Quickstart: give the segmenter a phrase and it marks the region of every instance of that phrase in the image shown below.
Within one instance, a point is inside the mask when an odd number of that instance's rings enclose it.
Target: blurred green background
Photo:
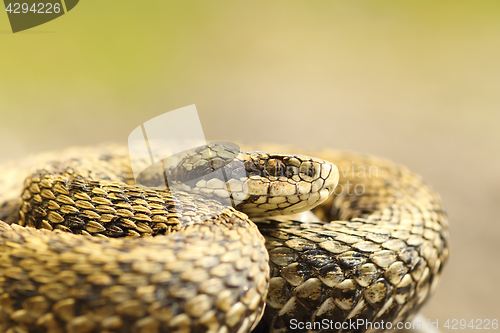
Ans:
[[[195,103],[207,138],[251,142],[277,142],[308,147],[330,147],[370,152],[404,163],[422,175],[441,194],[449,212],[452,241],[451,259],[436,293],[424,310],[425,315],[442,326],[447,319],[499,319],[499,243],[500,159],[500,1],[320,1],[211,1],[83,1],[69,13],[47,24],[12,35],[6,14],[0,13],[0,161],[21,157],[31,153],[74,145],[89,145],[105,141],[126,142],[129,133],[141,123],[167,111]]]

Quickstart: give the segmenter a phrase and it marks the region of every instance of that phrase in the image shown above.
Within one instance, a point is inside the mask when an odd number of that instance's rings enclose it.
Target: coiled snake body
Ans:
[[[385,332],[414,315],[435,288],[448,255],[447,219],[436,194],[408,169],[383,159],[356,153],[329,151],[316,155],[324,160],[296,155],[257,153],[241,154],[249,179],[229,180],[242,201],[238,206],[250,216],[260,216],[257,227],[247,215],[200,194],[216,197],[225,184],[219,180],[205,180],[191,186],[198,193],[173,192],[129,185],[131,176],[125,148],[105,145],[99,148],[73,149],[0,166],[0,216],[6,223],[0,221],[0,331],[8,333],[117,332],[121,333],[190,332],[248,332],[252,330],[278,332],[298,331],[365,332]],[[314,212],[290,217],[261,217],[280,213],[295,213],[312,208]],[[21,178],[28,175],[27,166],[41,164],[23,184]]]

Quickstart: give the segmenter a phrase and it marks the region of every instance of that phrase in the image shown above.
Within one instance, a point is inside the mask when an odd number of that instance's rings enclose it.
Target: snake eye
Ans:
[[[285,170],[285,166],[281,160],[277,159],[269,159],[267,162],[266,168],[266,172],[269,176],[280,177],[284,175]]]
[[[307,181],[314,180],[319,173],[319,169],[318,171],[316,167],[313,162],[306,161],[301,164],[299,168],[300,172],[300,174],[299,174],[301,178],[302,179]]]
[[[305,174],[310,177],[313,178],[315,177],[315,169],[311,166],[306,172]]]
[[[291,165],[287,165],[286,168],[286,173],[285,177],[290,178],[292,178],[294,176],[298,176],[299,174],[299,169],[295,166]]]

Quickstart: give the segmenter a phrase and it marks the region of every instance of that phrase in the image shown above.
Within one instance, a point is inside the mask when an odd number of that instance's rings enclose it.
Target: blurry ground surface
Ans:
[[[263,142],[270,141],[310,147],[330,147],[370,152],[405,164],[421,174],[442,195],[451,223],[452,255],[437,292],[422,312],[432,321],[439,320],[440,329],[447,319],[498,319],[500,292],[498,287],[500,226],[498,204],[500,200],[500,130],[500,1],[383,2],[289,1],[272,2],[204,1],[139,3],[111,2],[82,2],[69,14],[37,28],[11,35],[6,15],[0,14],[0,161],[75,144],[87,145],[105,141],[126,142],[128,134],[139,124],[164,112],[187,105],[196,104],[207,139],[222,138],[228,141]]]

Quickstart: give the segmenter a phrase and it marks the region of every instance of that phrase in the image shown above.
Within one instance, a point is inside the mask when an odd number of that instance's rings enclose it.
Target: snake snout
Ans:
[[[299,175],[300,179],[297,183],[298,195],[301,200],[307,201],[306,209],[300,210],[295,210],[291,213],[296,213],[313,208],[325,201],[333,192],[339,181],[339,174],[337,166],[330,162],[317,159],[311,159],[311,161],[304,162],[300,167],[300,171]]]
[[[328,176],[324,179],[324,186],[323,188],[328,191],[328,196],[331,195],[338,184],[339,180],[339,172],[337,166],[334,164],[326,161],[322,168],[324,169],[326,175],[327,171],[329,168],[329,172]]]

